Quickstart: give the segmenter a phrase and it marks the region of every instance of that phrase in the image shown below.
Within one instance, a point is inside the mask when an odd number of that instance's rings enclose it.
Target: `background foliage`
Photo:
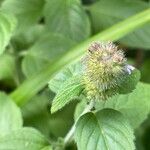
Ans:
[[[124,134],[131,140],[135,139],[136,149],[142,150],[146,150],[150,149],[150,119],[148,115],[150,111],[150,80],[149,76],[150,72],[149,68],[150,64],[149,55],[150,57],[150,4],[149,0],[55,0],[0,0],[0,94],[0,150],[8,149],[17,150],[52,150],[51,145],[56,145],[56,140],[60,137],[64,137],[77,117],[82,111],[85,105],[84,96],[76,97],[82,90],[82,86],[75,81],[79,81],[77,74],[82,71],[82,67],[78,64],[73,64],[83,56],[90,43],[95,40],[113,40],[124,50],[130,64],[132,64],[141,71],[141,77],[140,82],[132,93],[125,95],[119,95],[112,97],[110,101],[97,105],[97,108],[101,110],[95,114],[91,113],[86,114],[85,118],[81,119],[77,125],[77,132],[75,136],[79,149],[83,150],[95,146],[94,150],[98,150],[95,145],[91,145],[96,142],[87,139],[81,140],[80,134],[83,132],[84,137],[88,137],[91,131],[84,133],[82,123],[87,125],[84,128],[96,129],[94,134],[97,138],[98,144],[103,145],[106,150],[107,146],[103,141],[96,131],[100,129],[105,131],[109,127],[110,137],[114,135],[114,126],[116,122],[118,123],[117,130],[122,130],[122,134],[118,132],[117,137],[118,140],[122,139]],[[126,142],[119,146],[125,146],[134,149],[134,143]],[[67,146],[66,149],[71,150],[75,150],[76,146],[74,143]],[[113,137],[108,140],[108,146],[112,144]],[[129,123],[135,128],[134,136]],[[113,116],[110,120],[109,118],[110,108]],[[123,129],[120,125],[121,121],[126,125]],[[51,115],[50,110],[52,104],[52,112],[59,111]],[[85,123],[90,119],[92,120],[90,125]],[[86,148],[86,142],[90,143],[88,148]],[[68,104],[71,98],[72,103]],[[75,94],[70,92],[75,90]],[[58,95],[54,98],[56,92]],[[62,140],[60,139],[60,144],[62,144]],[[106,108],[105,111],[100,109]],[[111,126],[107,125],[111,122]]]

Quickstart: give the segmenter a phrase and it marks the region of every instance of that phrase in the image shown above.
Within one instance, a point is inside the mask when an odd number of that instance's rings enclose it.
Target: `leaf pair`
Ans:
[[[117,95],[104,102],[102,101],[96,102],[96,113],[90,112],[80,117],[76,125],[75,137],[77,144],[79,150],[92,150],[90,149],[97,150],[102,149],[106,150],[114,148],[119,150],[124,149],[135,150],[134,142],[134,138],[133,129],[138,127],[147,116],[150,110],[150,104],[148,99],[149,95],[149,86],[145,84],[139,83],[135,90],[135,87],[140,78],[140,74],[138,70],[134,69],[127,77],[122,86],[119,90],[120,93],[127,94],[125,95]],[[74,76],[68,76],[68,81],[66,76],[61,72],[49,83],[49,87],[56,90],[57,95],[53,101],[52,106],[52,113],[60,109],[70,102],[75,97],[79,95],[78,90],[83,90],[84,88],[81,83],[83,82],[79,83],[82,77],[80,73],[79,79]],[[81,106],[81,110],[78,109],[80,114],[81,114],[83,110],[86,106],[86,102]],[[67,74],[64,70],[63,72]],[[57,79],[57,82],[54,81]],[[69,68],[73,68],[73,66]],[[53,88],[53,84],[55,87]]]
[[[77,62],[56,75],[51,81],[50,79],[49,85],[50,89],[54,90],[57,93],[56,96],[53,101],[51,111],[53,113],[60,109],[73,100],[78,99],[80,95],[83,91],[84,90],[86,85],[84,85],[82,80],[83,72],[83,67],[81,62]],[[115,89],[109,89],[113,91],[114,90],[118,91],[116,92],[122,94],[124,94],[132,92],[135,88],[140,78],[140,72],[136,69],[135,69],[130,73],[132,74],[127,75],[119,88]],[[69,72],[71,72],[71,75],[69,75]],[[101,101],[100,99],[99,101]]]

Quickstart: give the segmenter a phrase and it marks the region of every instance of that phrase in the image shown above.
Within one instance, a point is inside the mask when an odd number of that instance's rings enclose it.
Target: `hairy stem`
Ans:
[[[89,112],[93,109],[91,108],[94,108],[95,104],[95,101],[93,100],[91,100],[89,104],[88,104],[80,115],[76,120],[72,127],[67,134],[64,140],[65,145],[71,141],[72,141],[75,131],[76,127],[76,125],[80,117],[88,112]]]

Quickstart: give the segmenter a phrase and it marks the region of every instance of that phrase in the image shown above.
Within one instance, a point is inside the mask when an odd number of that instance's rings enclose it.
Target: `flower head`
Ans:
[[[117,93],[117,89],[120,85],[124,79],[125,74],[128,74],[127,68],[129,69],[126,64],[126,59],[122,50],[119,50],[118,47],[111,42],[95,42],[91,44],[91,45],[88,49],[87,55],[84,59],[85,72],[84,75],[84,81],[86,88],[85,87],[88,96],[90,99],[92,98],[105,100],[113,95]]]

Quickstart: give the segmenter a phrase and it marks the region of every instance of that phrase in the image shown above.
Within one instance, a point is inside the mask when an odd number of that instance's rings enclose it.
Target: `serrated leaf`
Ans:
[[[119,111],[127,118],[128,118],[131,124],[134,128],[136,128],[146,119],[148,114],[149,114],[150,110],[150,103],[149,99],[150,95],[150,85],[142,83],[138,83],[137,87],[136,88],[132,93],[125,95],[117,95],[109,99],[105,102],[98,102],[96,106],[98,108],[96,109],[111,108]]]
[[[29,49],[22,63],[22,67],[24,74],[28,77],[32,75],[37,73],[40,70],[46,66],[46,65],[51,63],[51,65],[54,61],[59,59],[63,54],[67,53],[67,52],[71,47],[75,45],[75,42],[65,37],[58,34],[51,34],[51,33],[43,36]]]
[[[89,20],[86,14],[83,9],[79,0],[71,0],[73,1],[67,0],[47,0],[46,2],[44,14],[45,14],[46,24],[48,30],[52,32],[59,33],[60,33],[65,36],[65,37],[70,38],[75,41],[80,41],[85,39],[86,38],[90,35],[90,25]]]
[[[20,0],[22,1],[18,0],[5,0],[2,4],[2,8],[0,8],[4,11],[11,13],[11,14],[16,15],[16,16],[18,20],[18,24],[17,33],[22,32],[34,25],[39,21],[42,16],[43,7],[45,2],[42,0]]]
[[[5,94],[1,92],[0,93],[0,137],[8,133],[10,133],[14,130],[19,129],[22,127],[22,118],[21,113],[19,107],[17,107],[15,103]]]
[[[63,85],[65,81],[74,76],[79,75],[81,74],[83,67],[82,68],[82,63],[79,61],[75,63],[68,66],[61,71],[52,78],[49,82],[49,87],[53,92],[57,93],[61,88]]]
[[[15,73],[15,58],[12,56],[8,54],[4,54],[0,55],[0,80],[7,79],[12,79],[14,77]]]
[[[131,127],[126,119],[122,114],[114,110],[109,109],[105,109],[96,113],[95,114],[91,112],[84,115],[78,121],[76,126],[75,137],[77,144],[79,150],[97,150],[101,149],[106,150],[111,149],[120,150],[124,149],[133,150],[135,149],[134,144],[134,135]]]
[[[149,6],[147,2],[140,1],[122,0],[101,0],[93,5],[93,6],[89,8],[89,10],[91,14],[92,24],[95,31],[96,32],[103,30],[109,27],[110,27],[118,22],[127,18],[139,12],[148,8],[149,8]],[[150,28],[150,23],[147,23],[141,28],[119,40],[120,42],[121,43],[127,45],[131,47],[141,48],[148,49],[150,48],[150,44],[149,39],[150,33],[149,26]]]
[[[8,44],[13,32],[14,32],[17,22],[14,16],[12,16],[12,15],[0,12],[0,54],[2,54]]]
[[[51,112],[53,113],[57,111],[63,107],[67,104],[74,99],[76,99],[80,94],[83,89],[83,86],[81,82],[81,77],[79,76],[73,76],[73,77],[69,79],[66,81],[58,92],[52,103]]]
[[[48,146],[48,142],[42,134],[38,131],[32,128],[24,128],[14,131],[10,134],[8,134],[2,137],[0,137],[0,150],[5,150],[3,149],[8,150],[41,150],[45,147]]]

